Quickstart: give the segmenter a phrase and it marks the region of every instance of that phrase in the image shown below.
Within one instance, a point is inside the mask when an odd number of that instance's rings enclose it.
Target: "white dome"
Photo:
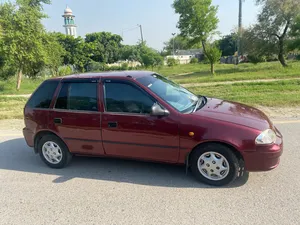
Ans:
[[[69,15],[73,13],[71,9],[67,6],[65,10],[64,9],[64,14],[68,14]]]

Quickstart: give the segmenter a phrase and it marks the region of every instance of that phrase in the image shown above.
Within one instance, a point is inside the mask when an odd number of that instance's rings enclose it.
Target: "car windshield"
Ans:
[[[198,97],[184,88],[177,84],[167,79],[160,75],[154,74],[152,75],[139,78],[136,80],[139,82],[143,85],[148,88],[157,95],[174,108],[178,111],[182,113],[188,113],[192,112],[195,107],[196,106],[198,101]]]

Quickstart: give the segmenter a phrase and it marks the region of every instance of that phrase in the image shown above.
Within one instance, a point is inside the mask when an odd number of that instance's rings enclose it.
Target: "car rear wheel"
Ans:
[[[210,185],[219,186],[227,185],[236,179],[238,175],[239,169],[239,161],[231,149],[224,145],[220,144],[212,143],[214,144],[207,144],[200,146],[191,153],[190,160],[190,164],[192,172],[196,178],[202,182]]]
[[[41,158],[49,167],[54,168],[62,168],[68,165],[72,159],[72,155],[69,151],[67,147],[61,139],[56,136],[52,135],[44,135],[46,136],[42,137],[38,144],[38,148],[39,154]]]

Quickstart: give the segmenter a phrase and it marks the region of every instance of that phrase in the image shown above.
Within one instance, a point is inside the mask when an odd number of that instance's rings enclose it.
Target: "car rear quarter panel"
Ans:
[[[24,108],[24,118],[25,128],[23,129],[23,133],[28,146],[33,147],[34,147],[34,139],[37,134],[42,131],[49,131],[49,112],[50,108],[52,108],[59,90],[61,84],[59,83],[55,91],[49,108],[45,109],[31,108],[27,107],[27,102]],[[42,84],[40,84],[40,85],[34,92],[31,96],[33,96],[38,89]],[[56,78],[52,80],[61,80]],[[29,97],[28,102],[31,101]]]
[[[25,139],[27,143],[30,147],[34,147],[34,138],[36,134],[40,131],[46,130],[48,129],[48,125],[49,109],[33,109],[25,107],[24,112],[24,118],[25,126],[24,131],[23,129]]]
[[[217,142],[226,144],[231,146],[241,153],[243,156],[243,152],[256,151],[255,138],[259,135],[260,131],[247,127],[232,123],[216,120],[211,119],[203,117],[199,117],[198,116],[196,120],[192,115],[183,115],[182,120],[179,126],[180,144],[180,152],[179,163],[185,163],[186,159],[188,155],[194,148],[200,144],[210,142]],[[194,137],[189,135],[190,131],[194,133]]]

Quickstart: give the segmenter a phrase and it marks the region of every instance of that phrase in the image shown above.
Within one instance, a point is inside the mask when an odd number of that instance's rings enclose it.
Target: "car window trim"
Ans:
[[[105,84],[108,83],[121,83],[130,85],[136,88],[141,91],[141,92],[146,94],[154,103],[159,103],[156,99],[147,92],[145,90],[135,83],[127,80],[123,80],[111,78],[107,78],[102,80],[103,90],[103,98],[104,110],[103,108],[104,113],[112,114],[117,115],[134,115],[149,116],[152,114],[148,113],[137,113],[119,112],[110,112],[106,110],[106,93]],[[105,82],[109,80],[111,82]]]
[[[65,78],[67,79],[62,79],[61,83],[100,83],[100,79],[98,78]]]
[[[52,111],[59,112],[74,113],[83,113],[92,114],[92,113],[96,114],[100,114],[103,112],[97,111],[93,111],[79,110],[75,110],[59,109],[54,108],[50,110]]]
[[[67,79],[69,80],[64,80],[68,82],[62,82],[61,81],[58,93],[56,97],[55,102],[52,109],[55,110],[69,112],[100,112],[99,105],[100,104],[98,104],[100,100],[99,95],[99,87],[100,79],[98,79],[97,78],[97,82],[95,82],[96,80],[96,79],[90,79],[91,82],[89,82],[89,79],[83,79],[82,78],[83,82],[79,82],[81,79],[76,80],[77,82],[71,82],[71,79]],[[65,109],[61,109],[55,108],[59,95],[63,87],[63,85],[64,83],[96,83],[96,90],[97,111],[85,110],[77,110]],[[69,95],[69,90],[68,91],[68,97]],[[72,79],[74,80],[76,79]],[[67,87],[69,88],[69,86]]]

